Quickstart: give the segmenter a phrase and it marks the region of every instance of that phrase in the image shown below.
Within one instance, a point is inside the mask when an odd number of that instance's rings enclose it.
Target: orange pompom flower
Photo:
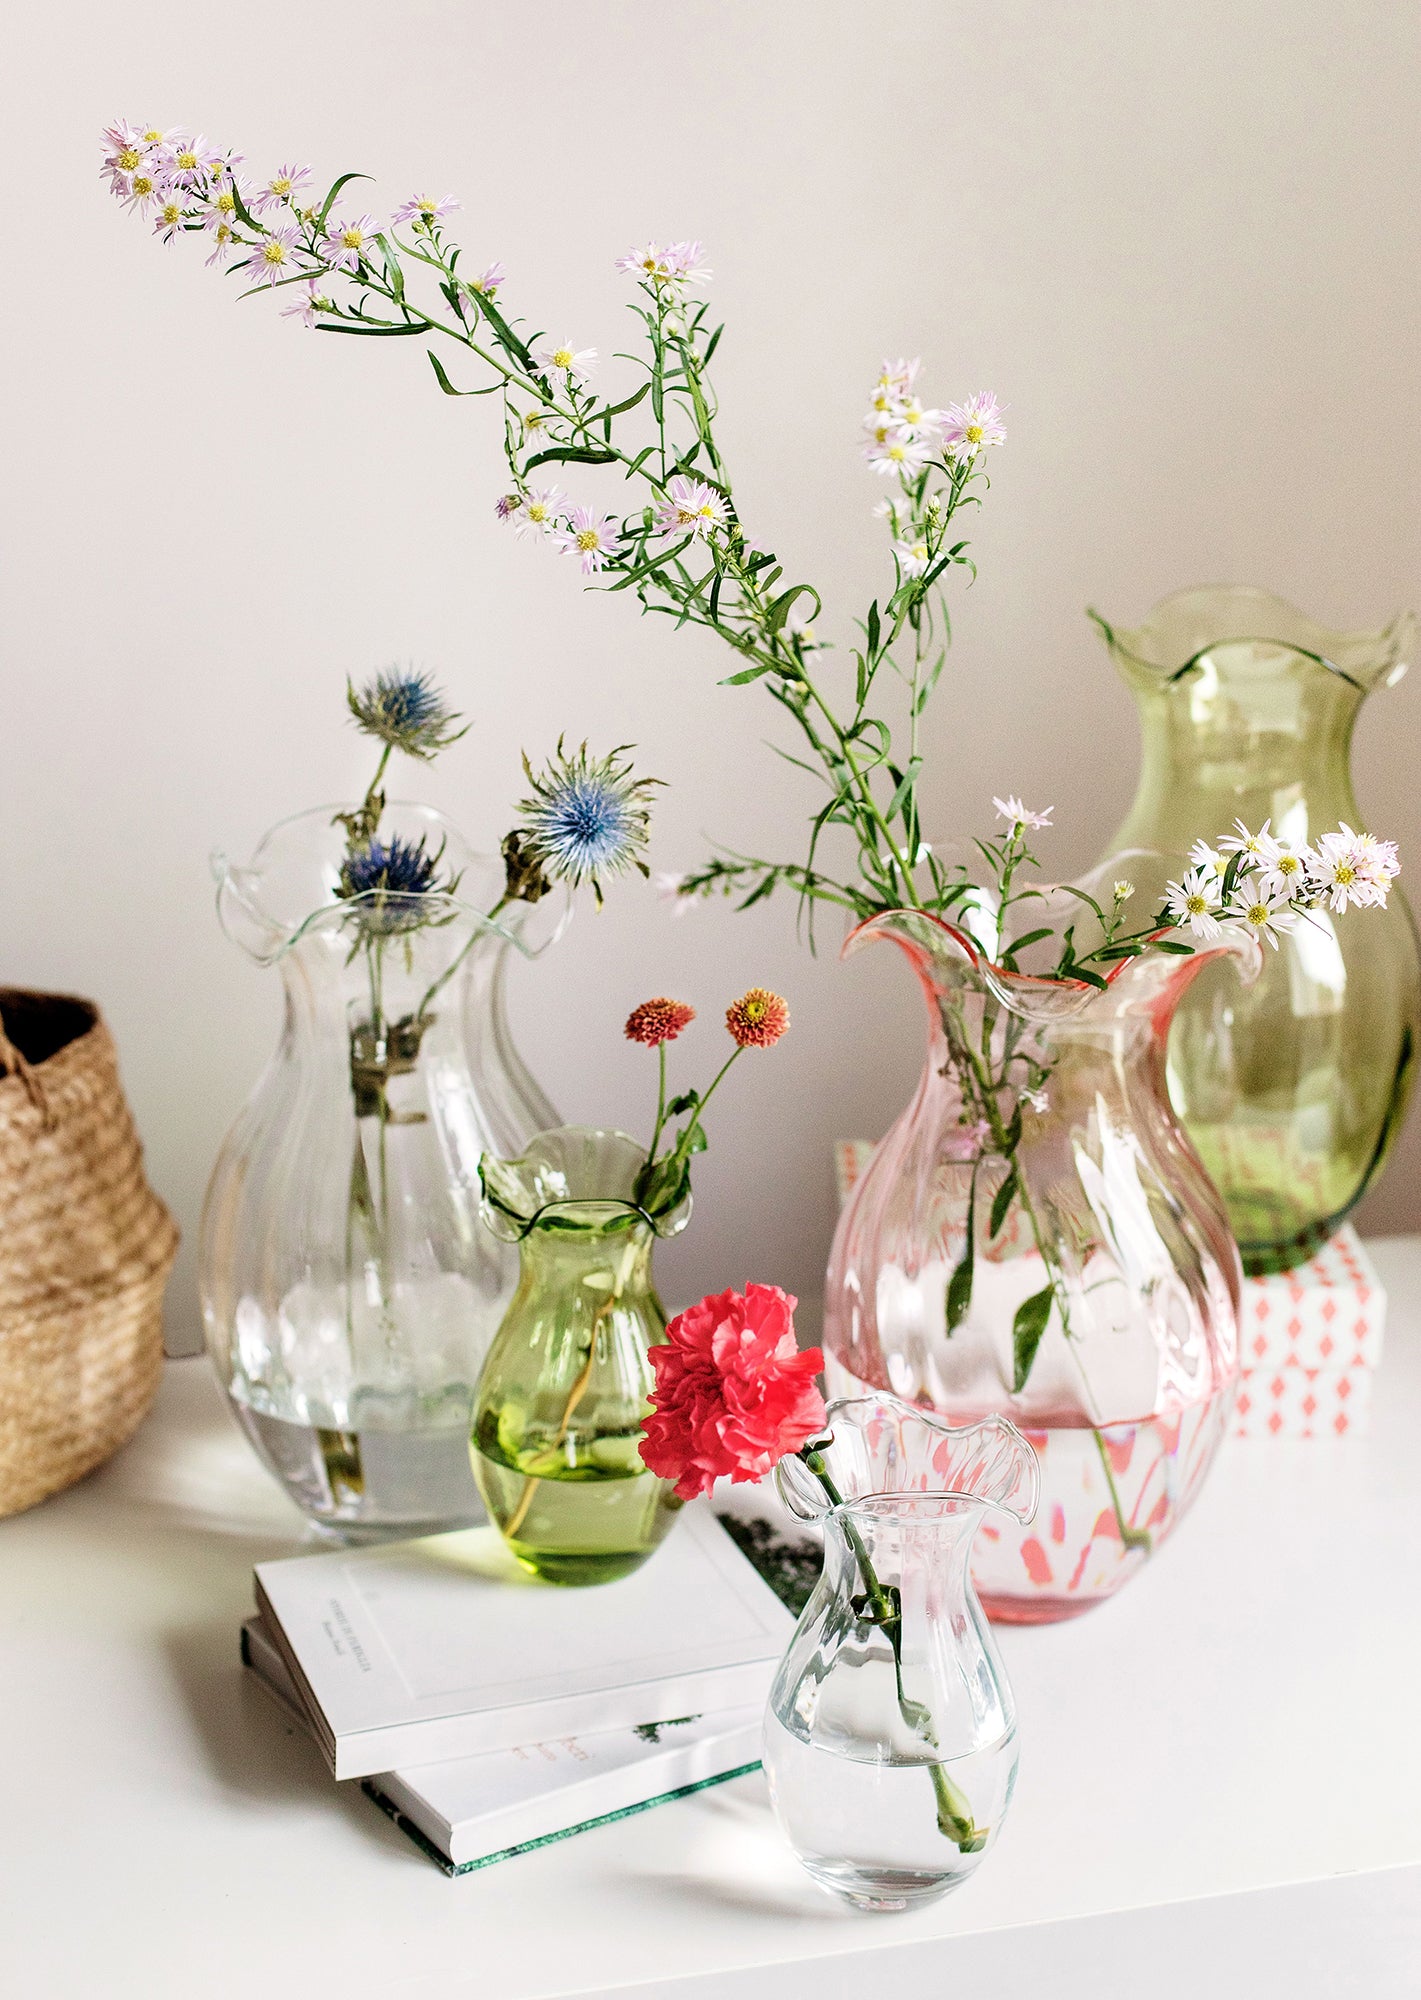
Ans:
[[[690,1005],[664,997],[656,997],[640,1003],[628,1017],[624,1030],[627,1039],[653,1048],[675,1039],[695,1018],[695,1010]]]
[[[773,1047],[790,1026],[789,1006],[782,997],[766,989],[753,987],[729,1007],[726,1014],[726,1027],[740,1049]]]

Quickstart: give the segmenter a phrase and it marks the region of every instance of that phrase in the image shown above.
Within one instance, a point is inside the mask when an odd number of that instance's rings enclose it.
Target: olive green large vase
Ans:
[[[1415,929],[1403,896],[1393,888],[1386,910],[1315,911],[1265,957],[1264,973],[1250,989],[1211,967],[1200,976],[1176,1016],[1169,1044],[1170,1094],[1210,1174],[1225,1198],[1247,1271],[1290,1269],[1344,1220],[1379,1174],[1405,1112],[1421,1025],[1421,973]],[[1352,789],[1349,761],[1353,729],[1364,699],[1402,677],[1414,648],[1417,621],[1407,613],[1376,632],[1341,633],[1322,628],[1285,602],[1258,589],[1218,587],[1168,596],[1132,631],[1093,617],[1139,707],[1144,757],[1136,799],[1110,847],[1143,894],[1156,897],[1195,841],[1225,835],[1236,817],[1299,846],[1338,824],[1366,827]]]

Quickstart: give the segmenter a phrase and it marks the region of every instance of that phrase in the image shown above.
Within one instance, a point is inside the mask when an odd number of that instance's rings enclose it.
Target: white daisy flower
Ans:
[[[1265,887],[1261,875],[1251,874],[1239,880],[1228,907],[1229,916],[1243,922],[1253,934],[1276,949],[1281,937],[1293,928],[1297,921],[1297,914],[1286,901],[1271,895]]]
[[[597,349],[576,350],[569,339],[559,342],[542,342],[532,350],[532,360],[536,371],[555,380],[578,389],[586,384],[597,364]]]
[[[1218,937],[1221,928],[1216,913],[1219,908],[1219,882],[1215,875],[1199,866],[1186,873],[1182,881],[1167,883],[1166,907],[1176,926],[1189,929],[1193,935],[1208,939]]]
[[[1016,795],[1009,795],[1004,799],[993,795],[992,803],[999,817],[1014,827],[1038,829],[1051,827],[1054,806],[1040,811],[1030,811]]]

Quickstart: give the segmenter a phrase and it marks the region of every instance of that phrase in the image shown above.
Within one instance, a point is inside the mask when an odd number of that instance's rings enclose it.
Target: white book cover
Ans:
[[[686,1507],[666,1541],[638,1571],[614,1582],[577,1590],[540,1583],[521,1570],[492,1528],[462,1530],[415,1541],[273,1561],[255,1568],[257,1604],[338,1780],[444,1761],[576,1734],[668,1722],[689,1715],[760,1705],[795,1622],[708,1509]]]
[[[448,1873],[467,1872],[755,1770],[759,1762],[763,1709],[757,1707],[557,1740],[374,1776],[363,1781],[367,1794]],[[242,1658],[291,1718],[309,1734],[312,1728],[297,1688],[259,1618],[251,1618],[242,1627]]]

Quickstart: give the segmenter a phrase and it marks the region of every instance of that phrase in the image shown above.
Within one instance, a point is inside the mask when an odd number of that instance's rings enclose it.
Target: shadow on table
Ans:
[[[174,1629],[163,1636],[164,1653],[209,1766],[224,1789],[242,1799],[276,1811],[314,1807],[341,1817],[365,1837],[421,1870],[431,1865],[362,1795],[357,1785],[335,1783],[317,1746],[241,1664],[236,1626],[225,1623]]]

